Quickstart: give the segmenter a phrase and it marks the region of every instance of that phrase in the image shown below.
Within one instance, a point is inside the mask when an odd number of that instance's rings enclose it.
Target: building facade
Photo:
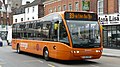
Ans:
[[[97,7],[94,6],[97,6],[97,0],[47,0],[43,3],[44,5],[44,9],[45,15],[49,14],[49,13],[63,11],[67,10],[76,11],[88,11],[97,12]]]
[[[0,12],[0,36],[2,39],[3,40],[8,40],[9,38],[9,40],[11,39],[7,36],[10,36],[9,33],[11,34],[12,30],[11,32],[12,19],[12,15],[11,4],[9,3],[5,3],[5,0],[1,0],[0,3],[0,9],[1,7]]]
[[[105,47],[116,48],[120,48],[120,0],[98,0],[98,11],[100,22],[103,26],[103,39],[104,45]]]
[[[20,8],[16,9],[15,13],[14,11],[13,19],[13,23],[21,22],[26,21],[37,20],[39,18],[44,16],[44,9],[43,5],[40,0],[36,0],[31,3],[26,2],[28,3],[26,4],[21,6]],[[19,17],[19,18],[18,19],[18,17]]]

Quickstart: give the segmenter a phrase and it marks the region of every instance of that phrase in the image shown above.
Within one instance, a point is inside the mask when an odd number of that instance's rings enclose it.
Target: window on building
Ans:
[[[17,22],[17,19],[15,19],[15,22]]]
[[[34,19],[34,17],[31,18]]]
[[[23,18],[21,18],[21,21],[23,21]]]
[[[72,10],[72,4],[69,4],[68,10],[69,9],[71,12]]]
[[[104,10],[103,4],[103,0],[98,0],[98,14],[103,14],[103,8]]]
[[[66,5],[63,5],[63,11],[67,10],[66,9]]]
[[[61,6],[58,6],[58,12],[61,11]]]
[[[49,13],[52,13],[53,12],[52,9],[49,9]]]
[[[34,11],[34,6],[33,8],[33,13]]]
[[[28,19],[29,21],[29,18]]]
[[[27,13],[29,13],[29,7],[27,10]]]
[[[54,12],[56,12],[56,7],[54,7]]]
[[[119,0],[118,5],[119,3],[119,14],[120,12],[120,0]]]
[[[79,11],[79,3],[77,2],[75,2],[75,11]]]

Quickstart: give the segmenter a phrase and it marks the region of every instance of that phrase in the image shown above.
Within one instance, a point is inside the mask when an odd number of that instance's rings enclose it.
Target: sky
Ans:
[[[35,0],[22,0],[22,5],[26,4],[26,1],[30,1],[30,3],[34,1]]]

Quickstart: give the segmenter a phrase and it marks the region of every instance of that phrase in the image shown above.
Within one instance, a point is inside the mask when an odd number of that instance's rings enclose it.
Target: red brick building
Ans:
[[[105,12],[102,14],[107,14],[118,13],[119,11],[119,2],[118,1],[120,0],[103,0],[103,11]],[[102,0],[98,0],[98,1],[102,1]]]
[[[120,50],[120,0],[98,0],[98,10],[99,18],[101,22],[101,23],[103,26],[103,39],[104,47],[108,47],[112,48],[110,47],[115,48],[119,48]]]
[[[83,0],[48,0],[44,2],[44,7],[45,15],[49,14],[49,13],[61,11],[68,10],[81,11],[85,10],[90,11],[97,12],[97,6],[96,8],[97,4],[97,0],[84,0],[84,2],[85,2],[89,3],[84,5],[88,6],[88,9],[83,9],[83,4]]]

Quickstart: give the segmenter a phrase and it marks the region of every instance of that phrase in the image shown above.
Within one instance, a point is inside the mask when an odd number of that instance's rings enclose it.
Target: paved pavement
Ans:
[[[108,56],[119,57],[120,59],[120,49],[114,49],[104,48],[103,51],[103,56]]]

